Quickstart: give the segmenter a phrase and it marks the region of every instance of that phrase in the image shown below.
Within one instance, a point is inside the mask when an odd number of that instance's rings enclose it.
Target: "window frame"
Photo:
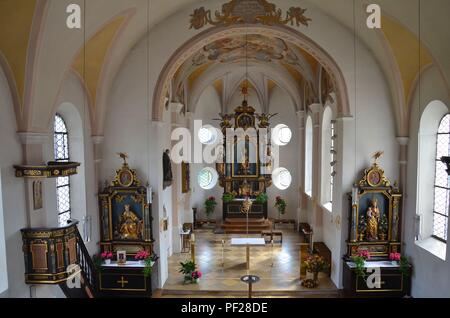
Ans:
[[[69,133],[67,124],[63,117],[60,114],[56,113],[54,117],[53,143],[54,151],[54,160],[57,162],[70,162],[70,150]],[[71,189],[70,176],[67,177],[58,177],[56,180],[56,201],[58,217],[58,222],[59,226],[65,226],[61,222],[62,215],[69,214],[69,220],[72,214],[71,193]],[[61,188],[67,188],[68,198],[68,210],[60,211],[60,205],[59,203],[61,199],[59,194]],[[67,156],[63,155],[62,157],[58,155],[57,144],[57,137],[62,135],[63,145],[63,153],[66,154],[67,152]],[[57,118],[61,120],[64,126],[64,131],[57,131],[55,126]],[[67,179],[67,182],[63,182],[63,179]]]
[[[447,188],[437,184],[437,179],[438,175],[437,170],[438,165],[443,162],[438,158],[439,136],[447,135],[448,151],[447,155],[450,155],[450,124],[445,132],[440,132],[440,128],[444,120],[448,117],[450,122],[450,113],[448,113],[443,116],[439,122],[438,129],[436,135],[436,149],[434,174],[433,195],[433,205],[432,209],[433,215],[433,220],[432,233],[431,237],[447,244],[448,236],[448,218],[449,208],[448,203],[450,196],[450,187],[448,179],[447,175]],[[442,189],[446,191],[446,203],[447,215],[441,213],[437,211],[436,206],[436,188]],[[443,238],[435,234],[435,230],[436,231],[434,222],[436,214],[446,219],[446,227],[445,231],[447,235],[446,239]]]

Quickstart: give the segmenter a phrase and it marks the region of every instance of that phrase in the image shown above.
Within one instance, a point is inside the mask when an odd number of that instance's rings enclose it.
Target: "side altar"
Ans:
[[[131,169],[126,161],[126,154],[120,154],[124,162],[121,168],[117,170],[114,180],[99,193],[100,217],[100,231],[101,239],[100,244],[102,252],[109,251],[114,254],[118,251],[125,251],[128,259],[132,259],[138,252],[144,250],[152,254],[153,250],[152,219],[150,197],[152,193],[147,193],[147,187],[142,186],[135,169]]]
[[[216,169],[219,175],[220,186],[224,188],[224,194],[228,194],[232,199],[223,203],[223,219],[232,218],[242,218],[241,208],[245,198],[249,198],[254,201],[248,215],[249,218],[263,218],[267,219],[268,208],[267,207],[267,201],[259,203],[255,200],[259,194],[266,194],[266,189],[271,186],[272,160],[270,146],[269,131],[269,119],[275,115],[260,114],[256,114],[254,108],[248,104],[245,98],[241,105],[236,108],[233,114],[220,114],[221,118],[220,124],[224,138],[224,151],[216,164]],[[228,128],[234,129],[234,134],[231,136],[227,135]],[[258,128],[262,128],[266,130],[267,134],[265,137]],[[263,138],[269,139],[267,142]],[[266,146],[263,150],[262,145]]]
[[[353,297],[358,296],[367,297],[371,296],[402,297],[410,294],[412,267],[409,263],[405,265],[400,262],[390,260],[390,255],[401,253],[402,246],[401,237],[401,221],[402,217],[401,204],[402,195],[399,190],[397,184],[392,185],[377,162],[382,153],[380,152],[374,155],[375,160],[371,167],[365,169],[362,179],[355,184],[349,197],[351,204],[351,210],[349,216],[349,227],[347,245],[347,253],[343,258],[344,265],[343,282],[345,295]],[[364,276],[356,269],[355,257],[367,254],[371,257],[364,262]],[[374,285],[371,276],[374,269],[380,273],[379,286]]]

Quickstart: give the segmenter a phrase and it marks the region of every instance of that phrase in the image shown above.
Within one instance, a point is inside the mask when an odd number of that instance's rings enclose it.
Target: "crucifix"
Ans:
[[[124,288],[125,284],[128,284],[128,281],[125,280],[123,276],[121,276],[121,280],[117,281],[117,283],[121,284],[121,288]]]

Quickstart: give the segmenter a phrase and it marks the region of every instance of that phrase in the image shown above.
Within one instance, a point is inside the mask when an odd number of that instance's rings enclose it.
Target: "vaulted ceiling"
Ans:
[[[61,84],[69,71],[84,75],[86,89],[89,93],[91,101],[91,119],[93,126],[93,134],[101,134],[108,103],[107,98],[117,73],[132,48],[146,36],[147,32],[172,15],[194,4],[199,7],[208,5],[222,3],[228,1],[217,2],[190,0],[87,0],[85,41],[83,32],[65,29],[65,11],[68,4],[77,3],[83,8],[84,0],[1,0],[0,5],[0,64],[7,75],[15,104],[18,130],[38,132],[48,130]],[[447,31],[450,25],[447,15],[450,10],[450,2],[445,0],[375,0],[370,2],[379,4],[383,11],[383,31],[370,30],[364,26],[364,14],[366,2],[362,0],[305,0],[298,3],[303,7],[319,9],[358,37],[377,59],[391,88],[400,135],[408,131],[402,119],[408,116],[410,97],[418,75],[429,64],[437,65],[448,88],[450,77],[450,43]],[[265,60],[270,57],[273,71],[283,69],[294,82],[309,81],[311,74],[315,75],[317,66],[311,57],[288,43],[282,43],[277,39],[264,39],[252,38],[247,51],[252,54],[250,66],[253,85],[257,86]],[[202,77],[214,72],[221,73],[217,69],[229,62],[242,70],[243,38],[235,37],[213,43],[196,56],[202,62],[198,65],[181,69],[178,75],[193,89]],[[210,81],[221,91],[226,80],[222,75]],[[216,56],[216,51],[223,49],[224,42],[236,47],[233,51]],[[265,85],[270,88],[277,84],[277,79],[268,77]],[[86,69],[82,68],[80,60],[85,51],[87,58]],[[354,8],[360,12],[360,20],[354,21]],[[291,57],[298,58],[298,63],[291,63]],[[276,58],[280,51],[283,59]],[[276,4],[282,1],[272,0]]]

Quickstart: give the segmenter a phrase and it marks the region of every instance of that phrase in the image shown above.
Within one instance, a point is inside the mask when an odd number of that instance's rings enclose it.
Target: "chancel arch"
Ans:
[[[278,26],[267,27],[250,25],[245,27],[238,25],[231,25],[226,28],[220,27],[214,27],[200,33],[195,36],[176,50],[166,63],[158,78],[156,87],[153,96],[152,118],[157,121],[161,119],[164,107],[164,99],[170,87],[170,82],[174,77],[181,66],[194,54],[210,43],[234,34],[252,34],[266,36],[268,35],[282,39],[297,46],[310,54],[320,62],[333,78],[334,84],[336,87],[337,103],[339,112],[339,116],[351,116],[346,85],[343,75],[339,68],[332,58],[326,52],[310,39],[294,29]]]

